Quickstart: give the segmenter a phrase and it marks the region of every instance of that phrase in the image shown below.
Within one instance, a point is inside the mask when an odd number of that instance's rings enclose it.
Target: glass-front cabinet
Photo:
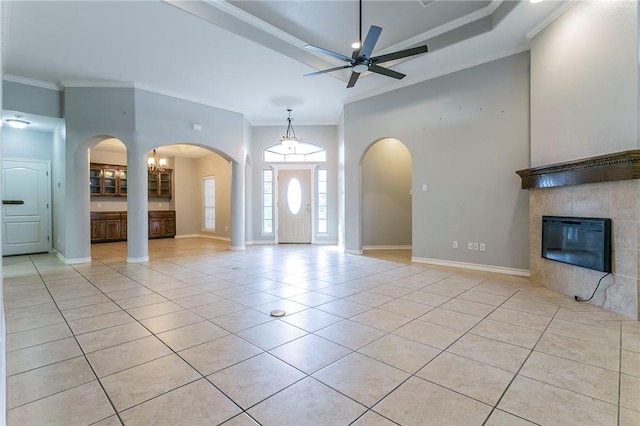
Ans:
[[[95,163],[91,163],[89,176],[90,196],[121,197],[126,197],[128,193],[128,175],[126,166],[118,165],[118,166]],[[172,198],[172,169],[165,169],[161,172],[148,173],[148,198]]]

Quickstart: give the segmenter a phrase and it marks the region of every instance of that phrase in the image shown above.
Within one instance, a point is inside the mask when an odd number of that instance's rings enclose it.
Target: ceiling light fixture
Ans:
[[[17,129],[24,129],[31,124],[31,123],[25,120],[21,119],[23,117],[19,115],[15,115],[15,118],[5,119],[6,123],[11,127]]]
[[[529,0],[531,4],[536,4],[541,2],[544,0]]]
[[[281,137],[280,143],[288,149],[293,149],[300,141],[300,139],[296,137],[295,132],[292,125],[292,120],[291,116],[292,108],[287,109],[289,115],[287,119],[288,123],[285,136]]]
[[[153,150],[153,155],[147,159],[148,170],[150,173],[163,172],[167,164],[167,158],[159,158],[157,154],[156,149]]]

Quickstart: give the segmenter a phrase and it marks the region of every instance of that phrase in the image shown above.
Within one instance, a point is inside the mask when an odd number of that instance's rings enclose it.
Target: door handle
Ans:
[[[2,204],[5,205],[20,205],[24,204],[24,201],[22,200],[2,200]]]

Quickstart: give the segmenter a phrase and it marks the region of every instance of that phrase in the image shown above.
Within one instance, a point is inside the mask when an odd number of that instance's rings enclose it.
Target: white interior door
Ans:
[[[50,180],[47,161],[25,161],[3,160],[2,165],[2,231],[3,255],[14,255],[46,252],[50,251]]]
[[[280,170],[278,176],[278,243],[311,243],[311,170]]]

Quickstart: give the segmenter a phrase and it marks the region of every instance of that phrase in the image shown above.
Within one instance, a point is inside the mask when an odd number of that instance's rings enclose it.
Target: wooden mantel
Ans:
[[[571,161],[516,171],[522,180],[522,189],[541,188],[546,188],[593,183],[636,179],[640,179],[640,149],[620,152]]]

